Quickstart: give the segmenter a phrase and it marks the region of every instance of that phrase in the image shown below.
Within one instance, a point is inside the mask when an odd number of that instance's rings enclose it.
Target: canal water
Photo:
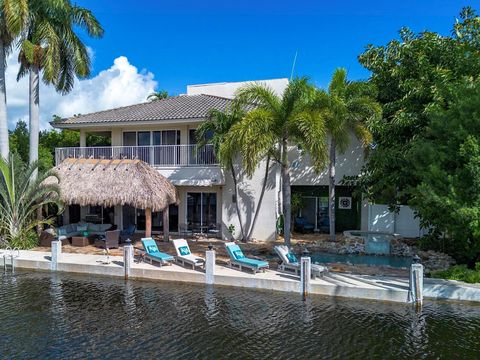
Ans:
[[[421,312],[405,304],[339,299],[314,296],[303,302],[298,294],[159,282],[124,281],[117,279],[29,272],[21,272],[14,275],[0,275],[0,359],[7,359],[202,359],[327,359],[332,358],[393,359],[478,359],[480,355],[480,306],[464,303],[427,301]]]

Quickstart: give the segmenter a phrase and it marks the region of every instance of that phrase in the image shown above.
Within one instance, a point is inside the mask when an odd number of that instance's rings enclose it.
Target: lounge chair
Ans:
[[[226,242],[225,246],[230,259],[227,264],[231,267],[238,267],[241,272],[243,267],[248,268],[252,270],[255,275],[257,271],[261,270],[264,272],[269,266],[268,262],[261,260],[250,258],[246,258],[239,246],[233,242]]]
[[[287,273],[292,273],[292,272],[296,275],[300,276],[300,271],[301,267],[299,262],[296,256],[292,253],[290,251],[288,247],[283,245],[273,247],[275,251],[281,259],[281,264],[278,266],[278,270]],[[314,278],[319,277],[325,275],[323,274],[329,270],[324,266],[315,264],[311,264],[311,277]]]
[[[155,241],[151,238],[142,238],[141,240],[143,247],[145,251],[145,260],[153,264],[153,262],[158,262],[160,266],[165,265],[171,265],[171,262],[174,261],[174,257],[166,253],[160,252]]]
[[[204,268],[205,264],[205,260],[192,254],[189,248],[187,241],[184,239],[174,239],[173,242],[176,252],[177,256],[176,257],[176,262],[181,263],[184,267],[186,263],[187,264],[191,265],[194,270],[196,266]]]

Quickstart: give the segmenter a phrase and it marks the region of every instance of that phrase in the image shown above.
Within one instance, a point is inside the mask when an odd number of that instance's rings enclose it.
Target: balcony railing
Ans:
[[[79,147],[55,148],[56,165],[58,165],[67,158],[120,159],[139,159],[153,166],[162,167],[197,166],[210,166],[218,164],[212,145],[209,145],[199,148],[195,145],[169,145],[147,146],[122,146],[100,147]]]

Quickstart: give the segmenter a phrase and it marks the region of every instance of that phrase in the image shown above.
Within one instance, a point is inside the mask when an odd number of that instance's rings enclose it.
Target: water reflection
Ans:
[[[274,358],[479,358],[480,307],[468,304],[427,302],[419,313],[411,305],[310,296],[305,302],[296,294],[170,283],[156,283],[38,273],[18,273],[0,277],[0,358],[152,358],[160,355],[164,358],[198,358],[202,359],[233,358],[237,359]]]

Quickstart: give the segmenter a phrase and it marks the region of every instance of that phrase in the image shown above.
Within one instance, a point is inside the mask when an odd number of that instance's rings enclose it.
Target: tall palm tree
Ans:
[[[221,145],[221,153],[231,151],[236,148],[240,149],[241,153],[250,155],[243,157],[242,162],[247,174],[252,175],[260,162],[269,156],[281,166],[282,189],[283,198],[284,238],[286,246],[290,246],[291,217],[291,195],[290,166],[288,158],[288,145],[297,145],[310,155],[314,169],[321,172],[327,161],[326,128],[318,111],[312,111],[311,104],[316,90],[308,83],[306,78],[299,78],[290,82],[282,96],[277,95],[270,87],[260,84],[250,84],[238,90],[236,97],[236,101],[244,106],[256,106],[245,115],[241,121],[233,125],[226,138],[225,145]]]
[[[9,152],[8,125],[6,99],[6,85],[5,80],[6,58],[11,49],[12,45],[20,32],[23,30],[28,12],[28,0],[4,0],[0,2],[0,156],[8,160]]]
[[[233,106],[232,108],[224,112],[217,110],[210,110],[209,119],[198,126],[196,132],[197,142],[197,147],[202,147],[207,144],[211,144],[218,161],[231,173],[234,184],[234,189],[236,201],[235,200],[236,211],[240,228],[240,233],[242,242],[246,239],[242,218],[238,203],[238,180],[234,165],[234,155],[233,151],[223,152],[219,152],[222,145],[224,146],[226,136],[234,124],[241,120],[244,115],[244,111],[238,106]]]
[[[54,204],[61,208],[61,204],[59,198],[59,189],[57,185],[49,185],[43,181],[50,176],[56,176],[52,173],[40,173],[35,180],[32,175],[38,168],[38,162],[27,165],[21,160],[18,154],[12,153],[9,157],[8,161],[0,158],[0,236],[8,243],[12,246],[23,248],[36,245],[29,239],[36,239],[32,234],[35,227],[40,224],[52,224],[52,219],[37,220],[35,216],[38,210],[47,205]]]
[[[365,149],[367,149],[372,140],[372,136],[368,129],[367,124],[368,120],[377,117],[381,116],[381,105],[375,101],[372,86],[364,82],[351,82],[347,80],[347,71],[341,67],[335,70],[328,88],[328,92],[318,89],[314,108],[321,112],[322,116],[325,121],[330,138],[329,161],[329,211],[330,237],[333,242],[335,238],[335,204],[336,200],[335,191],[335,179],[336,155],[337,151],[343,154],[347,149],[350,143],[351,136],[352,132],[362,144]]]
[[[30,140],[30,153],[29,160],[31,164],[38,160],[39,133],[39,92],[40,72],[44,83],[54,85],[58,92],[65,94],[72,90],[76,76],[81,78],[89,76],[91,69],[90,57],[85,45],[75,31],[77,27],[83,29],[90,37],[99,37],[103,36],[103,30],[95,16],[88,10],[71,4],[70,0],[29,0],[29,15],[27,19],[26,27],[21,37],[19,59],[21,66],[16,80],[28,74],[29,76]]]
[[[149,95],[148,94],[147,100],[150,101],[154,101],[168,98],[169,96],[168,92],[165,90],[159,90],[161,91],[154,92]]]

